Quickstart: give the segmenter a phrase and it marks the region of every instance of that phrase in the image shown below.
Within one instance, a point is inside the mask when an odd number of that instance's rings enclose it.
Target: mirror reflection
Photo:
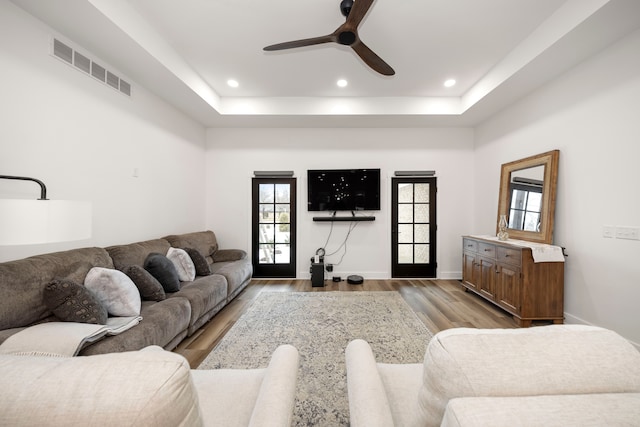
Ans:
[[[518,170],[511,173],[510,180],[510,189],[511,199],[510,208],[508,216],[508,228],[512,229],[539,232],[541,219],[543,186],[544,182],[544,165]]]

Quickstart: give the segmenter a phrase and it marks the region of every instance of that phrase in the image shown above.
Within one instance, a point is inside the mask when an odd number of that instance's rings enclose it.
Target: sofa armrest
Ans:
[[[3,391],[0,401],[0,425],[23,426],[78,426],[93,425],[116,426],[188,426],[201,425],[200,413],[196,391],[190,377],[189,365],[183,357],[177,354],[152,348],[144,351],[114,353],[84,357],[0,356],[0,387]]]
[[[291,425],[294,407],[299,363],[299,354],[297,349],[290,345],[281,345],[274,352],[265,373],[251,418],[249,425],[254,427],[283,426]]]
[[[379,373],[375,359],[370,346],[365,340],[357,339],[350,342],[345,350],[348,392],[351,427],[357,427],[364,426],[368,427],[385,426],[393,426],[394,423],[389,403],[383,383]]]
[[[246,258],[247,256],[246,251],[238,249],[220,249],[213,254],[212,258],[214,262],[223,262],[234,261]]]

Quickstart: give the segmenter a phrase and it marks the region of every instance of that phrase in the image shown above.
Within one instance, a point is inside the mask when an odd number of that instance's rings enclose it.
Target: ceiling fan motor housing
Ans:
[[[349,31],[342,31],[338,36],[338,40],[340,44],[349,46],[353,44],[356,40],[356,36],[353,32]]]
[[[342,0],[340,4],[340,9],[342,14],[346,17],[348,16],[350,12],[354,2],[353,0]]]

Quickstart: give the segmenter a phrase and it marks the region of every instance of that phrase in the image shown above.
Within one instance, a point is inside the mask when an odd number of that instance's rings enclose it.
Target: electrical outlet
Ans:
[[[606,225],[604,226],[603,227],[603,237],[608,238],[615,238],[616,230],[615,226]]]
[[[616,237],[617,239],[640,240],[640,227],[618,226],[616,229]]]

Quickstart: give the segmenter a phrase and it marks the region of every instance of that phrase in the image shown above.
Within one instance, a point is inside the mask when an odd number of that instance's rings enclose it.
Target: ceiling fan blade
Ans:
[[[395,72],[391,66],[390,66],[376,54],[370,49],[359,39],[351,45],[352,48],[365,63],[374,70],[381,74],[388,76],[394,75]]]
[[[347,25],[353,28],[358,27],[358,26],[364,17],[366,15],[374,0],[354,0],[354,4],[350,11],[346,21]]]
[[[332,33],[330,35],[298,40],[276,44],[264,47],[263,50],[268,51],[275,51],[301,47],[314,45],[332,42],[336,42],[336,38]]]

